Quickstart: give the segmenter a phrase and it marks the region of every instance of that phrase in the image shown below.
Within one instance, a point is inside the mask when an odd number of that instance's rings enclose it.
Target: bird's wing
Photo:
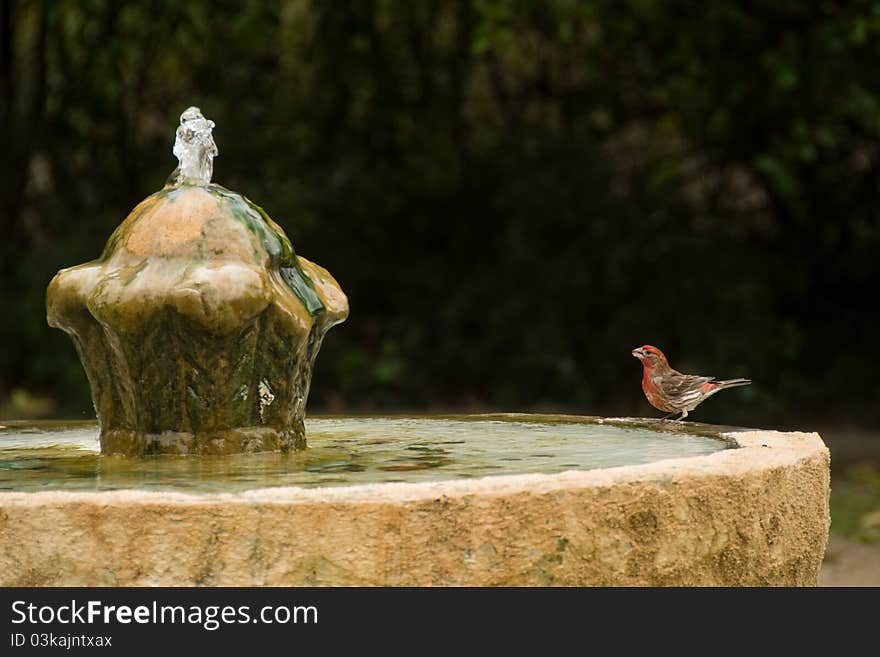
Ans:
[[[656,382],[663,395],[670,399],[674,399],[678,401],[689,401],[698,399],[704,392],[701,387],[708,382],[714,381],[714,377],[682,374],[683,373],[673,371],[660,378]]]

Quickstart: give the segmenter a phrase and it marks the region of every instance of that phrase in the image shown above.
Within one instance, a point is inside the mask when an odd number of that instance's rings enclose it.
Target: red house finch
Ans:
[[[645,345],[632,351],[632,355],[639,359],[643,366],[642,388],[649,403],[656,408],[669,414],[682,413],[677,420],[682,420],[703,401],[723,389],[750,384],[751,380],[742,378],[720,381],[716,381],[714,377],[683,374],[671,368],[664,354],[657,347]]]

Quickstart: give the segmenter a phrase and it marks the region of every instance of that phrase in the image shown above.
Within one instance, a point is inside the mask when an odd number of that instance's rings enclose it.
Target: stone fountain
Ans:
[[[101,449],[104,454],[145,455],[163,453],[217,454],[305,448],[304,416],[313,364],[327,330],[347,317],[349,304],[339,285],[325,269],[299,256],[282,228],[261,208],[243,196],[210,181],[217,149],[212,136],[213,122],[205,119],[198,108],[191,107],[182,114],[173,151],[180,163],[163,188],[139,203],[110,237],[99,260],[60,271],[49,285],[47,296],[48,322],[71,335],[87,374],[101,430]]]
[[[48,287],[48,321],[71,334],[89,379],[99,423],[0,421],[0,585],[815,585],[828,536],[829,452],[818,435],[630,419],[518,414],[415,418],[304,418],[312,366],[326,331],[349,313],[346,297],[327,271],[297,255],[283,230],[249,199],[210,182],[215,148],[211,123],[194,107],[183,113],[174,150],[181,163],[164,188],[139,204],[112,235],[99,260],[59,272]]]

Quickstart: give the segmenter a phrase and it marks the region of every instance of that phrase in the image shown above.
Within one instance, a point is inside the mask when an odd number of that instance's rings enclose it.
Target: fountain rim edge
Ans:
[[[694,477],[723,478],[755,470],[765,470],[795,465],[805,459],[818,458],[830,462],[830,453],[818,432],[784,432],[772,430],[732,430],[718,433],[718,437],[735,443],[736,449],[723,449],[707,455],[665,459],[642,464],[583,470],[570,470],[551,474],[537,473],[487,476],[463,480],[446,480],[414,483],[404,482],[389,482],[330,487],[307,488],[294,486],[261,488],[233,493],[189,493],[144,490],[0,492],[0,506],[53,502],[98,504],[127,503],[149,505],[209,505],[221,502],[232,505],[277,504],[293,505],[323,503],[330,504],[351,503],[355,504],[439,502],[451,498],[508,496],[512,494],[552,494],[580,488],[605,488],[634,482],[652,482],[663,488],[675,485],[682,480]]]

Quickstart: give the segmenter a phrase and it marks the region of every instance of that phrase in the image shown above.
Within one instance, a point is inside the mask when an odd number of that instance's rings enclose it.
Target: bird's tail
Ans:
[[[734,379],[716,382],[718,386],[718,390],[735,387],[747,385],[751,384],[751,380],[746,378],[738,378]]]

